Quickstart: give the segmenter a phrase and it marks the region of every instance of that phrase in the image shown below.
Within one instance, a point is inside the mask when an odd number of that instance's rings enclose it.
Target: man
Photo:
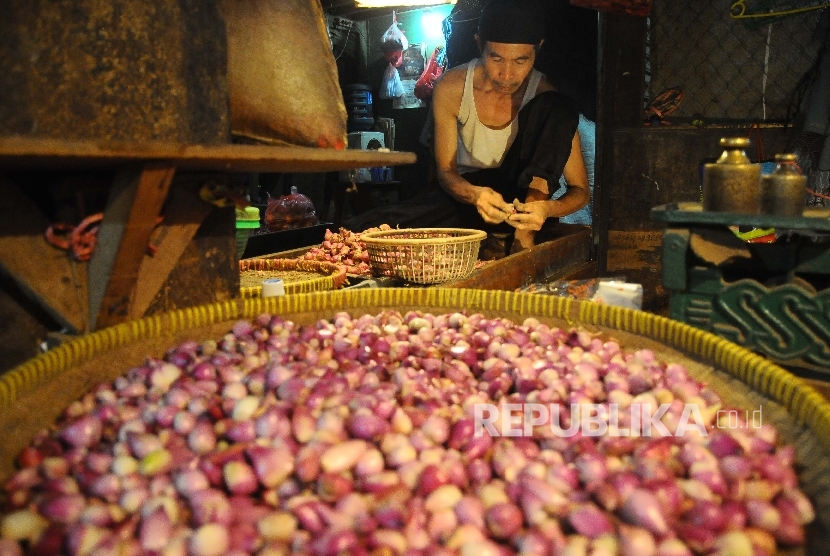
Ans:
[[[534,0],[493,0],[482,9],[476,38],[482,57],[445,72],[435,85],[433,99],[435,156],[439,183],[454,201],[463,225],[491,232],[514,232],[513,253],[533,246],[535,235],[548,218],[568,215],[584,207],[589,201],[589,186],[577,132],[578,114],[567,97],[557,92],[533,66],[536,54],[543,42],[545,13]],[[557,184],[563,174],[568,185],[567,190],[558,200],[551,200],[549,183]]]

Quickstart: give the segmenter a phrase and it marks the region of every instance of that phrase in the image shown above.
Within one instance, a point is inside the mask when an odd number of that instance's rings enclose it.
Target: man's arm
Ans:
[[[507,222],[517,228],[511,251],[513,253],[535,246],[535,234],[549,217],[558,217],[570,214],[584,207],[590,199],[590,190],[578,135],[576,132],[572,144],[571,153],[563,171],[567,185],[567,191],[558,200],[550,200],[549,186],[546,180],[535,176],[530,184],[524,205],[520,208],[525,212],[518,212],[510,216]]]
[[[571,154],[564,168],[563,173],[566,184],[566,191],[559,199],[550,202],[557,203],[549,215],[557,217],[569,215],[585,207],[590,202],[590,190],[587,172],[582,154],[579,134],[575,132],[572,144]]]
[[[538,231],[547,218],[564,216],[572,213],[586,206],[590,199],[590,191],[587,174],[582,156],[578,133],[574,133],[571,152],[563,171],[567,186],[566,192],[559,199],[551,200],[547,181],[538,177],[534,177],[529,186],[528,193],[522,211],[509,216],[508,222],[519,230]]]
[[[440,185],[451,197],[460,202],[475,206],[482,217],[487,223],[496,224],[504,221],[512,209],[499,194],[490,188],[472,185],[458,173],[457,162],[458,134],[457,123],[466,72],[463,66],[442,75],[435,85],[433,95],[434,134],[437,177]]]

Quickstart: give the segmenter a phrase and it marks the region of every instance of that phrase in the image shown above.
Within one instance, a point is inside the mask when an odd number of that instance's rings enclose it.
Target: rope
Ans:
[[[772,24],[768,25],[765,49],[764,64],[762,84],[762,119],[766,122],[766,92],[768,77],[770,48]]]
[[[756,132],[756,150],[758,159],[756,160],[761,163],[764,159],[763,139],[761,134],[760,125],[757,123],[753,123],[749,129],[749,133],[747,134],[747,138],[751,137],[753,130]]]
[[[770,7],[773,2],[760,2],[756,9],[758,11],[746,13],[746,7],[745,0],[738,0],[730,7],[730,16],[735,19],[752,18],[761,18],[780,17],[797,14],[823,8],[830,6],[830,3],[824,2],[818,4],[807,6],[798,6],[793,8],[776,11]],[[770,9],[764,13],[765,9]]]
[[[51,224],[45,231],[46,240],[52,245],[60,249],[70,251],[75,261],[86,261],[90,259],[96,245],[98,232],[104,213],[97,213],[84,218],[76,227],[63,223]]]
[[[797,161],[795,160],[789,161],[791,160],[785,160],[783,161],[778,161],[777,164],[781,166],[791,166],[795,168],[799,173],[803,173],[801,168]]]
[[[830,200],[830,196],[816,192],[808,188],[805,190],[811,195],[814,197],[821,198],[826,200]]]
[[[350,36],[350,34],[354,25],[350,20],[349,22],[349,28],[346,36],[343,42],[343,46],[341,50],[341,53],[335,57],[335,61],[339,60],[339,59],[343,54],[348,45],[348,40]]]
[[[56,223],[48,226],[44,233],[46,241],[51,245],[59,249],[71,252],[73,258],[80,262],[88,261],[91,257],[97,244],[97,237],[103,217],[103,213],[97,213],[84,218],[76,227],[65,223]],[[157,247],[151,243],[147,247],[149,256],[154,256],[157,252]],[[156,220],[156,227],[164,220],[160,215]]]

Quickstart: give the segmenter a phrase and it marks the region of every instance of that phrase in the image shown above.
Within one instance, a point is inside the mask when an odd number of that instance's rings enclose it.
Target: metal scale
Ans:
[[[662,286],[671,292],[669,317],[705,330],[752,350],[794,370],[801,369],[818,378],[830,379],[830,209],[805,207],[799,217],[717,211],[706,203],[706,184],[704,184],[704,203],[679,203],[657,206],[651,210],[651,219],[666,223],[662,243]],[[770,243],[752,243],[738,237],[737,232],[747,228],[775,228],[774,240]]]

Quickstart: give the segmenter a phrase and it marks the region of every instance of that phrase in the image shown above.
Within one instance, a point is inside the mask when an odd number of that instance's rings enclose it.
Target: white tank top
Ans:
[[[518,131],[518,121],[515,117],[508,126],[498,130],[487,127],[479,120],[475,105],[473,90],[473,79],[475,67],[480,59],[473,59],[468,63],[464,88],[458,118],[458,133],[457,166],[459,174],[490,168],[500,167],[506,153],[512,144]],[[543,74],[533,68],[520,109],[535,96],[536,90]]]

